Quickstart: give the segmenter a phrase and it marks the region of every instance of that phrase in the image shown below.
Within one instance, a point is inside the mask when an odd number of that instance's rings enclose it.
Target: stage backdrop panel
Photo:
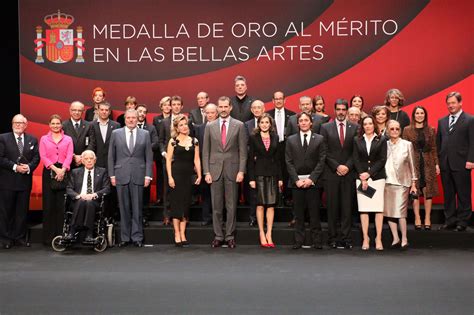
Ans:
[[[403,109],[410,114],[413,107],[419,104],[428,108],[430,125],[437,126],[437,120],[447,113],[444,100],[447,91],[458,90],[464,95],[464,110],[472,113],[473,67],[472,14],[474,7],[473,1],[429,1],[417,0],[355,1],[316,1],[312,0],[238,1],[199,0],[186,3],[150,0],[125,1],[87,0],[23,0],[19,2],[20,28],[21,110],[30,121],[29,131],[39,138],[47,132],[47,119],[53,112],[68,118],[68,105],[76,99],[90,106],[92,89],[99,86],[105,89],[115,117],[122,113],[124,99],[131,94],[149,107],[149,121],[158,111],[158,102],[165,95],[179,95],[183,97],[186,112],[196,106],[196,94],[200,91],[208,92],[212,101],[223,95],[233,96],[233,80],[236,75],[245,75],[249,87],[248,94],[264,101],[267,109],[272,109],[271,98],[274,91],[281,90],[286,93],[288,107],[297,111],[298,98],[303,95],[323,95],[326,100],[327,113],[333,115],[332,105],[337,97],[350,99],[353,94],[364,95],[366,111],[382,103],[386,90],[397,87],[405,94],[407,106]],[[41,165],[36,172],[32,196],[33,208],[41,208]],[[434,200],[442,203],[442,197]]]

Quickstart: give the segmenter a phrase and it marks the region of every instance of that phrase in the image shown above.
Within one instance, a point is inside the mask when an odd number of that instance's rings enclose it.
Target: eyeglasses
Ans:
[[[22,125],[26,123],[24,122],[15,122],[14,120],[13,124],[20,125]]]
[[[401,129],[399,128],[393,127],[388,130],[394,131],[398,131]]]

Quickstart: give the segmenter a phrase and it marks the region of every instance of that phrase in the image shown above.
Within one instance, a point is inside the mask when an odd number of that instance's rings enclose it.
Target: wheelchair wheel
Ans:
[[[108,224],[107,227],[107,242],[109,247],[114,247],[115,245],[115,236],[114,225],[112,224]]]
[[[65,251],[66,247],[67,246],[62,243],[63,237],[62,235],[57,235],[59,236],[54,237],[51,244],[54,251],[58,252],[62,252]]]
[[[97,240],[97,245],[94,246],[94,251],[98,252],[102,252],[106,250],[107,246],[107,241],[104,236],[99,236],[95,239]]]

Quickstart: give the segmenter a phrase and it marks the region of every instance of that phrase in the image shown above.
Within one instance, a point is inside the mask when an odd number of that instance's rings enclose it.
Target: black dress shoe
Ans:
[[[296,221],[297,220],[293,219],[288,223],[288,227],[294,227],[294,226],[296,222]]]
[[[223,241],[215,239],[214,239],[211,244],[211,247],[214,248],[222,247],[223,243]]]
[[[460,225],[456,226],[456,227],[455,231],[460,232],[462,232],[466,230],[466,226],[463,226]]]
[[[407,243],[405,244],[400,246],[400,249],[403,250],[407,250],[409,246],[409,243]]]
[[[143,219],[143,227],[149,227],[149,224],[147,219]]]
[[[352,249],[353,246],[352,245],[350,242],[345,242],[345,247],[343,248],[348,249]]]
[[[119,243],[118,247],[122,248],[123,247],[127,247],[129,244],[129,242],[125,241],[123,241]]]
[[[297,243],[293,245],[292,248],[293,249],[295,250],[300,249],[302,248],[302,244],[298,243]]]
[[[256,220],[251,219],[249,222],[249,226],[254,227],[258,226],[257,225],[257,224]]]
[[[182,247],[186,248],[190,246],[190,243],[186,240],[187,241],[183,241],[181,242],[182,246]]]
[[[26,247],[30,247],[31,245],[30,243],[24,240],[20,239],[21,240],[16,240],[14,243],[15,246]]]
[[[228,248],[233,249],[236,247],[236,243],[234,239],[230,239],[232,240],[228,240],[227,243]]]
[[[201,222],[201,226],[208,226],[212,224],[212,221],[208,220],[204,221]]]
[[[345,249],[346,247],[346,242],[342,241],[338,241],[337,243],[336,241],[336,248],[339,249]]]
[[[8,243],[3,244],[3,248],[5,249],[9,249],[13,247],[13,244],[10,242],[6,242]]]
[[[329,248],[334,249],[338,248],[337,247],[337,243],[333,241],[328,243]]]
[[[321,243],[316,243],[315,245],[314,243],[312,247],[315,249],[319,249],[317,250],[323,249],[323,247]]]
[[[134,244],[135,247],[143,247],[143,242],[141,241],[135,241]]]

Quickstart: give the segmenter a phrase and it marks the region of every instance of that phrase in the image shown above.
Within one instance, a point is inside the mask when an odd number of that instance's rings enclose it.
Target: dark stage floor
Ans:
[[[272,250],[251,246],[239,246],[233,250],[225,248],[213,249],[204,245],[195,245],[185,249],[178,249],[168,244],[143,248],[109,249],[100,255],[84,247],[60,254],[35,243],[32,248],[15,248],[11,250],[0,250],[0,314],[56,314],[60,313],[105,314],[431,314],[473,314],[474,306],[474,251],[465,249],[411,249],[405,251],[364,252],[358,249],[348,250],[322,250],[305,249],[294,251],[286,245]]]

